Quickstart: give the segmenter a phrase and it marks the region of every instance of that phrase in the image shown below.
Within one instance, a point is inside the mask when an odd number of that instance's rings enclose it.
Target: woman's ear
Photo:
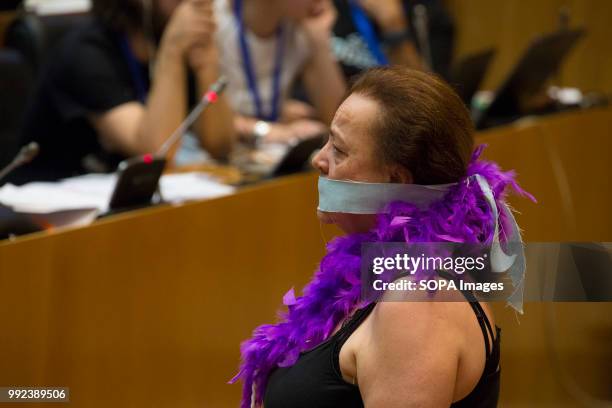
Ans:
[[[412,174],[409,170],[402,166],[397,165],[393,165],[389,170],[390,178],[390,183],[412,184],[414,181]]]

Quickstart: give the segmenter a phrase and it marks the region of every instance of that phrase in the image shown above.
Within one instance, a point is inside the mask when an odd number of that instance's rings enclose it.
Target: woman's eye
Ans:
[[[334,145],[332,145],[333,150],[335,154],[344,155],[344,152],[338,148]]]

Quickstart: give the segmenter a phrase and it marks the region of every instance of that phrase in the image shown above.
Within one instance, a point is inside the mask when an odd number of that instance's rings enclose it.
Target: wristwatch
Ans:
[[[272,126],[267,122],[262,120],[258,120],[255,124],[253,128],[252,132],[254,139],[255,145],[260,145],[265,138],[270,132]]]

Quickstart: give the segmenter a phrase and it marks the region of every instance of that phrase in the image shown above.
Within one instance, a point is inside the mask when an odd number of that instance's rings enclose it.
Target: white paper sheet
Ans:
[[[62,180],[54,183],[44,182],[34,182],[19,187],[9,184],[0,188],[0,203],[12,208],[16,212],[27,214],[40,219],[49,216],[48,222],[56,226],[77,225],[92,222],[96,214],[106,212],[116,181],[116,174],[105,175],[91,174]],[[233,193],[235,188],[220,183],[205,173],[193,172],[163,175],[160,181],[160,188],[163,199],[167,202],[178,203],[186,201],[219,197]],[[54,214],[62,214],[62,217],[51,216]]]

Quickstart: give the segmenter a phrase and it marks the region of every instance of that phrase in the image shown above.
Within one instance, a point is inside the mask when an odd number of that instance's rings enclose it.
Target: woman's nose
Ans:
[[[327,175],[329,168],[327,157],[327,143],[323,148],[318,151],[313,157],[311,162],[312,166],[318,170],[323,175]]]

